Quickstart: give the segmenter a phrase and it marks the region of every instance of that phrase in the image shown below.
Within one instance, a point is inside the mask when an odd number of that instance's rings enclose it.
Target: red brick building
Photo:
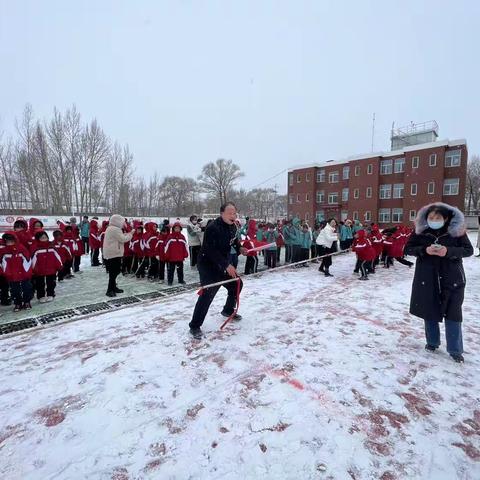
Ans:
[[[332,216],[341,221],[347,218],[379,223],[381,227],[402,223],[407,224],[414,220],[417,212],[423,205],[436,201],[442,201],[455,206],[463,211],[464,205],[468,151],[465,140],[443,140],[409,146],[392,151],[351,157],[340,161],[332,161],[293,168],[288,171],[288,217],[298,216],[311,223],[316,219],[326,219]]]

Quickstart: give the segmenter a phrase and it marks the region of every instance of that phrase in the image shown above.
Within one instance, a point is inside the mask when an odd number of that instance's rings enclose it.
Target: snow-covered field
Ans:
[[[425,352],[422,322],[407,313],[413,270],[397,264],[392,270],[379,269],[369,282],[359,282],[352,273],[354,256],[335,257],[331,278],[325,278],[313,267],[266,274],[257,279],[246,279],[240,310],[245,319],[218,331],[224,292],[219,293],[205,322],[206,339],[199,342],[191,339],[186,330],[197,295],[191,292],[156,304],[139,306],[0,340],[0,476],[1,480],[136,479],[375,479],[476,480],[480,478],[480,258],[465,259],[468,286],[466,291],[464,333],[466,363],[462,366],[451,361],[443,346],[436,354]]]

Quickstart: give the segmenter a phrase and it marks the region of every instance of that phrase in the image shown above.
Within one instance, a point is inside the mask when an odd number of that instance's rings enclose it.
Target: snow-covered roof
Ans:
[[[300,169],[312,168],[316,167],[320,168],[335,165],[341,165],[346,164],[352,161],[378,157],[397,157],[402,155],[407,152],[429,149],[444,146],[453,147],[462,145],[466,145],[466,139],[451,140],[445,139],[432,142],[408,146],[404,147],[404,148],[392,151],[385,151],[365,153],[366,154],[353,155],[343,159],[335,160],[330,160],[297,166],[289,169],[288,172],[293,172]]]

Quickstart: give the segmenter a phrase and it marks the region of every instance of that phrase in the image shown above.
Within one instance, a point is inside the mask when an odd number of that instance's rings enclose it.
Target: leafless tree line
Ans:
[[[0,209],[5,212],[23,210],[46,214],[121,213],[127,216],[184,216],[193,213],[218,212],[219,205],[228,200],[236,201],[242,213],[258,218],[266,218],[283,215],[286,208],[286,198],[277,196],[273,189],[236,190],[235,185],[243,175],[239,166],[231,160],[220,159],[205,165],[197,179],[175,176],[160,176],[156,173],[148,179],[135,175],[133,156],[127,144],[123,146],[109,138],[97,121],[84,122],[74,105],[63,113],[54,108],[52,119],[41,121],[34,118],[32,108],[27,104],[20,120],[16,122],[16,137],[12,139],[0,138]]]
[[[475,211],[478,212],[480,211],[480,156],[474,154],[469,160],[467,171],[466,198],[466,211],[469,212]]]

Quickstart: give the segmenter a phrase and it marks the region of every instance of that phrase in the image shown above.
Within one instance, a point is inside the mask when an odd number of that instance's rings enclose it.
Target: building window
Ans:
[[[371,211],[366,211],[364,217],[365,221],[367,222],[371,222]]]
[[[294,202],[294,198],[293,195],[289,195],[289,203],[291,206]]]
[[[409,213],[409,217],[410,221],[414,221],[416,217],[416,211],[414,210],[410,210]]]
[[[354,199],[359,199],[359,189],[357,188],[358,189],[354,189]]]
[[[390,199],[391,197],[391,186],[390,184],[386,184],[384,185],[380,185],[379,198],[382,199]]]
[[[294,181],[294,177],[293,173],[290,173],[289,176],[289,184],[290,186],[293,185]]]
[[[381,175],[390,174],[392,173],[393,160],[382,160],[380,163],[380,173]]]
[[[418,184],[415,183],[411,184],[411,195],[414,196],[412,195],[417,195],[417,185]]]
[[[341,211],[341,221],[345,221],[348,217],[348,211]]]
[[[309,202],[310,198],[310,196],[308,192],[305,197],[305,201],[308,202]]]
[[[446,152],[445,157],[445,167],[455,167],[460,166],[461,160],[461,150],[454,150]]]
[[[429,159],[429,166],[433,167],[436,166],[437,159],[437,155],[435,154],[430,154]]]
[[[359,218],[359,216],[358,211],[354,211],[353,214],[353,220],[358,220]]]
[[[297,183],[301,183],[301,175],[299,174],[297,174]]]
[[[367,187],[366,190],[366,198],[372,198],[372,187]]]
[[[434,194],[435,186],[435,182],[431,181],[433,182],[429,182],[428,185],[427,193],[430,194]]]
[[[390,209],[388,209],[382,208],[384,209],[379,209],[379,215],[378,213],[379,223],[389,223],[390,221]]]
[[[325,195],[324,191],[317,191],[316,194],[316,202],[320,204],[325,202]]]
[[[305,214],[305,219],[308,223],[309,219],[309,214],[307,211]]]
[[[328,196],[328,204],[338,204],[338,192],[333,192],[335,193],[330,193]]]
[[[403,198],[404,196],[404,185],[403,183],[401,184],[394,184],[393,189],[393,198]]]
[[[329,175],[329,183],[338,183],[339,179],[339,172],[337,171],[333,172],[330,172]]]
[[[347,202],[349,197],[349,190],[348,188],[344,188],[343,190],[342,188],[342,201]]]
[[[299,203],[300,203],[300,194],[297,194],[296,198],[296,202]]]
[[[373,166],[372,164],[368,164],[367,169],[367,174],[372,174],[373,172]]]
[[[361,168],[360,165],[356,165],[355,168],[355,176],[360,176],[360,172]]]
[[[394,166],[394,173],[401,173],[405,171],[405,158],[397,158],[399,159],[395,159]]]
[[[393,208],[392,211],[392,222],[395,223],[402,223],[403,221],[403,209],[401,208]]]
[[[459,191],[459,181],[458,177],[453,179],[444,179],[443,195],[458,195]]]
[[[412,169],[415,169],[419,167],[419,158],[418,156],[414,156],[413,158],[412,156]]]
[[[318,221],[320,221],[324,220],[324,210],[318,210],[316,213],[316,220]]]
[[[348,180],[349,178],[349,166],[345,166],[347,167],[343,167],[343,180]]]
[[[318,171],[317,172],[316,179],[317,183],[320,183],[325,182],[325,170],[320,170]]]
[[[310,182],[310,173],[306,173],[306,182]]]

